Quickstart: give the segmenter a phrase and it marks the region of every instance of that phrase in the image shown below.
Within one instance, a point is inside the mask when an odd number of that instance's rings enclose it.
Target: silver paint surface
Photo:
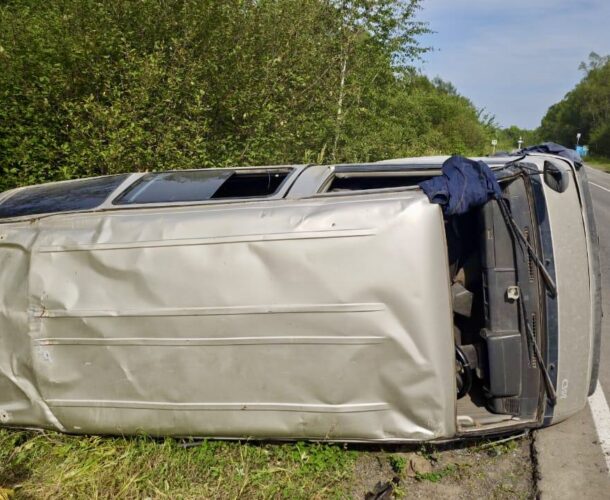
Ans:
[[[179,435],[222,437],[295,438],[365,441],[420,441],[455,436],[455,389],[453,336],[445,238],[441,212],[421,192],[407,192],[144,209],[58,215],[1,225],[0,249],[0,410],[4,425],[42,427],[77,433]]]

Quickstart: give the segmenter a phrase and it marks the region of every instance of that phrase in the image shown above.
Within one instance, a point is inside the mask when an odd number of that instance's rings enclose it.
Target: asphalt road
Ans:
[[[600,256],[602,272],[602,287],[604,316],[602,326],[602,340],[599,382],[605,399],[599,394],[589,400],[589,405],[579,414],[558,425],[537,432],[535,439],[539,475],[538,488],[542,498],[555,499],[605,499],[610,498],[610,473],[608,466],[610,459],[606,454],[610,448],[607,438],[610,434],[609,421],[601,419],[598,414],[594,417],[591,409],[610,401],[610,175],[587,167],[587,171],[600,241]]]
[[[594,205],[595,214],[600,240],[600,256],[602,271],[603,309],[605,311],[604,330],[606,342],[602,342],[602,352],[599,379],[605,390],[606,399],[610,401],[610,361],[610,174],[588,168],[587,173]]]

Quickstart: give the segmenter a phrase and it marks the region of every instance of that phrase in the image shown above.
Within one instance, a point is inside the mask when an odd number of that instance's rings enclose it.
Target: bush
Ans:
[[[58,0],[51,2],[13,0],[0,6],[0,190],[20,185],[119,172],[256,164],[359,161],[426,153],[481,152],[490,135],[471,102],[457,94],[451,84],[434,84],[408,67],[425,50],[417,45],[417,37],[428,28],[412,20],[421,0],[392,1],[388,0],[219,0]]]

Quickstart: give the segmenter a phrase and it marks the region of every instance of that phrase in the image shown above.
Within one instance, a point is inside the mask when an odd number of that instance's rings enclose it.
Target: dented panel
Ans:
[[[455,433],[455,383],[452,323],[445,240],[440,210],[418,191],[206,206],[174,207],[60,215],[0,226],[0,423],[4,425],[46,427],[69,432],[272,438],[299,438],[365,441],[406,441],[453,437]]]

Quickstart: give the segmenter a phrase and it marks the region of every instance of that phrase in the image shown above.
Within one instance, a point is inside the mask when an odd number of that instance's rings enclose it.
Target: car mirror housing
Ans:
[[[544,162],[544,169],[543,173],[545,182],[548,187],[557,192],[562,193],[566,191],[569,186],[569,169],[568,167],[549,160]]]

